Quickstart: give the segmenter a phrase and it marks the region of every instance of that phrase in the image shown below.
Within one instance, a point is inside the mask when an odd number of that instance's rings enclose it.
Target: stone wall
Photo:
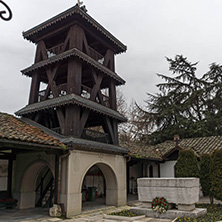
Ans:
[[[199,179],[197,178],[151,178],[153,179],[147,178],[141,178],[137,180],[138,184],[138,195],[139,201],[152,204],[151,203],[152,201],[156,196],[161,197],[165,197],[169,203],[178,205],[178,209],[183,210],[193,210],[195,207],[195,203],[199,201]]]

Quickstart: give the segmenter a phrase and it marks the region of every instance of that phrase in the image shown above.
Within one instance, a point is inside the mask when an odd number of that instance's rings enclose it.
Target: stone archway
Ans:
[[[63,164],[64,169],[67,169],[66,173],[67,177],[67,183],[66,190],[62,191],[61,200],[65,205],[67,216],[71,216],[76,215],[81,213],[82,209],[82,187],[85,176],[91,167],[96,166],[99,168],[104,176],[106,185],[106,193],[105,204],[107,205],[118,206],[126,204],[126,161],[124,157],[119,155],[114,155],[110,154],[82,151],[71,151],[71,152],[67,161],[67,165]],[[65,180],[65,175],[62,173],[63,179],[61,180]]]
[[[88,202],[87,206],[89,206],[89,202],[92,201],[92,205],[96,206],[93,202],[96,198],[98,194],[99,197],[102,193],[102,195],[105,199],[106,200],[102,201],[101,200],[96,203],[99,205],[103,204],[110,205],[117,205],[117,179],[115,174],[111,167],[106,164],[102,163],[96,163],[87,170],[84,175],[82,183],[82,189],[81,189],[83,200],[86,198],[84,198],[85,192],[87,192]],[[93,178],[89,179],[90,175]],[[88,176],[88,180],[87,182],[87,178]]]
[[[115,174],[112,168],[106,164],[102,163],[95,164],[100,168],[104,175],[106,183],[106,205],[113,205],[117,206],[118,204],[117,198],[118,198],[117,190],[118,188],[117,179]]]
[[[36,183],[39,175],[42,171],[42,170],[47,167],[49,168],[53,176],[53,172],[47,162],[43,161],[39,161],[37,162],[33,162],[27,169],[23,175],[23,176],[20,188],[20,199],[19,208],[22,209],[33,208],[35,207],[36,197],[36,193],[35,191],[36,187]]]

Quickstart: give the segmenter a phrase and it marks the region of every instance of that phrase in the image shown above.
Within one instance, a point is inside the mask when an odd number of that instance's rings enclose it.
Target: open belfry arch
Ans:
[[[126,83],[115,71],[115,55],[126,51],[126,46],[122,43],[90,16],[86,13],[85,6],[81,7],[79,3],[75,6],[67,10],[31,29],[23,33],[23,37],[36,45],[36,50],[34,64],[21,71],[25,75],[32,78],[28,105],[15,113],[22,117],[25,121],[40,127],[57,138],[68,147],[66,158],[62,157],[58,160],[61,172],[59,181],[62,181],[59,192],[60,200],[65,206],[68,215],[79,214],[81,211],[82,198],[80,188],[82,179],[90,166],[97,164],[103,170],[108,166],[106,173],[110,171],[117,182],[113,186],[107,193],[111,197],[112,201],[107,197],[107,204],[113,204],[118,205],[125,204],[126,200],[126,161],[123,155],[127,154],[127,150],[119,146],[118,137],[118,124],[127,120],[117,110],[116,91],[116,87]],[[112,193],[115,193],[114,200]]]

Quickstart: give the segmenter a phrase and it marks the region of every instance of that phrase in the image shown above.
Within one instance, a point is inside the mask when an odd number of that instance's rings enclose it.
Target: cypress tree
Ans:
[[[212,154],[211,165],[211,190],[214,197],[219,200],[222,200],[222,150],[217,150]]]
[[[199,177],[199,173],[198,164],[197,158],[194,153],[193,150],[187,149],[185,150],[180,150],[178,160],[177,158],[176,169],[176,177]]]
[[[200,167],[200,181],[202,189],[202,191],[204,196],[208,196],[210,195],[211,181],[210,172],[211,156],[208,154],[204,154],[201,156]]]

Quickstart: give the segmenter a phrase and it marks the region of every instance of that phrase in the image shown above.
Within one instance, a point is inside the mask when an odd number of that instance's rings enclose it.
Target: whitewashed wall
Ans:
[[[173,178],[175,177],[174,172],[174,167],[176,163],[176,161],[166,161],[165,163],[161,163],[160,166],[160,177],[162,178],[166,177],[169,178]]]
[[[6,191],[7,189],[7,177],[0,177],[0,191]]]

